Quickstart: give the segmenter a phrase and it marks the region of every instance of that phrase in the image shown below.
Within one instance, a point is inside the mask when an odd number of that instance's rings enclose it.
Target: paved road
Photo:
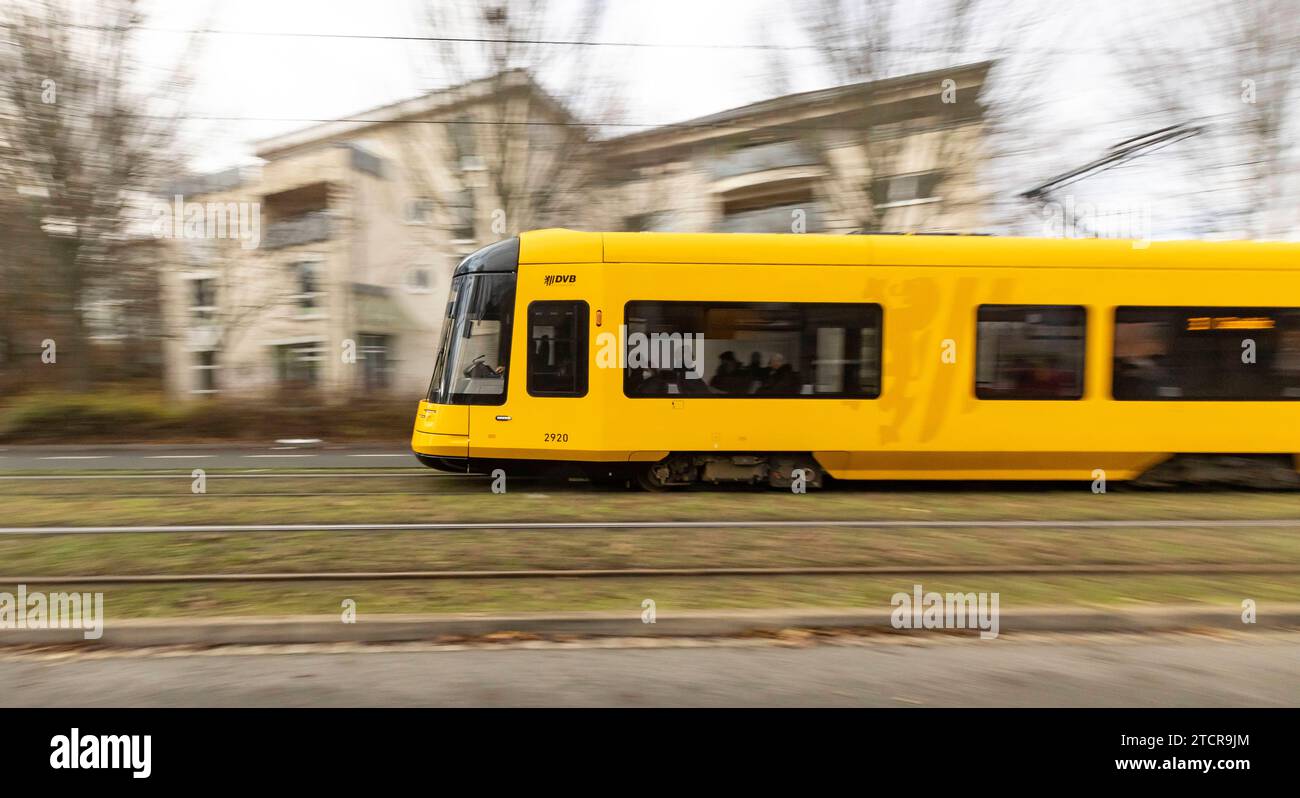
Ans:
[[[239,446],[204,444],[176,445],[131,445],[92,447],[56,446],[0,446],[0,474],[6,471],[50,470],[67,471],[94,470],[190,470],[194,468],[215,469],[392,468],[423,468],[407,447],[396,444],[352,445],[324,445],[269,442],[258,446]]]
[[[1186,636],[1086,636],[1025,639],[919,641],[894,637],[804,648],[770,645],[695,645],[688,647],[573,647],[376,650],[256,654],[114,655],[102,658],[42,659],[34,655],[0,657],[0,706],[592,706],[730,705],[751,706],[1300,706],[1300,633],[1241,633],[1228,637]]]

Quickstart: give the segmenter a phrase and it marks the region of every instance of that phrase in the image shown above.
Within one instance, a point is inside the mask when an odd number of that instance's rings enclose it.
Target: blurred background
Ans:
[[[292,433],[339,437],[398,434],[428,378],[451,270],[465,253],[521,230],[552,226],[599,230],[818,232],[880,231],[1145,238],[1293,238],[1296,227],[1292,82],[1300,55],[1300,24],[1286,0],[1015,3],[1008,0],[623,2],[595,0],[391,0],[381,3],[215,0],[183,4],[119,0],[6,0],[0,17],[0,384],[0,435],[11,441],[78,436],[86,424],[121,440]],[[347,404],[349,412],[310,415],[304,404]],[[287,390],[296,400],[293,414],[274,397]]]

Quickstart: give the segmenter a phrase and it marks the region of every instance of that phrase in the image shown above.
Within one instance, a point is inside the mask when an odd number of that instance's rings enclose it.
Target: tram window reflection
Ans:
[[[1146,400],[1259,401],[1300,399],[1300,309],[1263,307],[1125,307],[1116,308],[1113,371],[1113,396],[1120,400]]]
[[[881,307],[876,304],[647,302],[627,303],[624,388],[628,397],[692,396],[718,398],[875,398],[880,392]]]
[[[1083,392],[1086,311],[1079,306],[1008,305],[984,305],[979,307],[977,321],[976,396],[981,399],[1032,400],[1050,399],[1066,400],[1082,398]]]

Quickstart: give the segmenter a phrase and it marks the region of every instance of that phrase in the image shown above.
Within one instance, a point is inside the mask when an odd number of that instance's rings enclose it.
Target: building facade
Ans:
[[[427,385],[453,268],[469,252],[524,229],[558,225],[580,229],[743,232],[974,232],[983,222],[978,176],[984,132],[979,100],[988,63],[778,98],[688,122],[597,140],[521,72],[512,72],[263,141],[255,149],[262,168],[207,176],[177,187],[155,223],[173,245],[170,267],[161,270],[166,385],[176,399],[309,392],[331,401],[371,395],[418,397]]]
[[[931,232],[975,232],[985,223],[978,171],[983,158],[984,128],[980,98],[990,63],[980,64],[781,97],[671,126],[603,141],[598,145],[606,177],[603,189],[605,214],[600,226],[631,231],[845,233],[854,231]]]

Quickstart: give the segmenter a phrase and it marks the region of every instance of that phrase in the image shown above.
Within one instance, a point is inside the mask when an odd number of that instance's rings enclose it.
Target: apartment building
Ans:
[[[978,176],[983,138],[980,96],[989,63],[782,97],[643,132],[597,140],[523,72],[515,71],[263,141],[255,146],[262,168],[206,176],[177,187],[175,217],[197,214],[207,221],[195,231],[173,224],[173,263],[163,271],[166,384],[177,398],[311,391],[332,401],[377,393],[416,397],[427,385],[453,267],[466,253],[523,229],[559,225],[581,229],[807,233],[865,230],[956,232],[977,230],[983,222]],[[246,212],[239,236],[229,235],[240,210],[257,214],[251,236]],[[225,235],[214,235],[214,220],[225,218]]]
[[[603,141],[597,145],[606,174],[601,225],[610,229],[693,232],[845,233],[855,231],[930,232],[974,232],[983,225],[985,201],[977,179],[985,133],[980,98],[990,63],[984,63],[786,96],[657,129]]]
[[[563,154],[573,122],[526,74],[516,71],[262,141],[254,149],[263,164],[259,170],[236,170],[181,183],[165,200],[179,203],[173,218],[186,217],[162,233],[173,240],[173,263],[163,270],[166,382],[169,393],[181,399],[213,395],[263,395],[280,389],[335,399],[374,394],[418,395],[427,385],[453,267],[467,253],[508,234],[506,208],[524,220],[541,215],[517,196],[528,194],[525,183]],[[562,130],[561,139],[546,139],[547,130]],[[189,225],[191,211],[207,223]]]

